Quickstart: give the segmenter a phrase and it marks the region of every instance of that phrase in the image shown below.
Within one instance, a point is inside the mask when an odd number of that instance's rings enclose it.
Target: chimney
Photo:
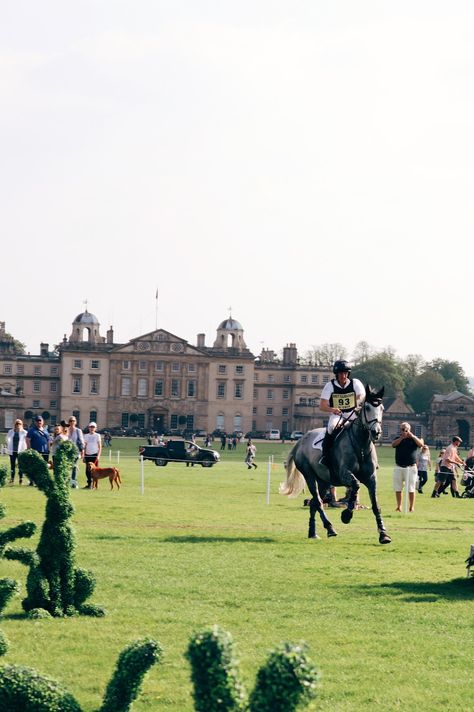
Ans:
[[[111,325],[109,330],[107,332],[107,344],[113,344],[114,335],[113,330],[113,326]]]
[[[49,351],[49,344],[45,343],[41,343],[40,346],[40,355],[44,357],[45,355],[47,358]]]
[[[293,366],[297,365],[297,349],[295,343],[291,343],[286,345],[283,349],[283,365],[288,366]]]
[[[205,334],[201,333],[197,335],[197,347],[205,347]]]

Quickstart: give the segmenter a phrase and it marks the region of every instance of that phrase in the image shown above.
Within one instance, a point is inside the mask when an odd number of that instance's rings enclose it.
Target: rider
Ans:
[[[365,389],[361,381],[357,379],[350,379],[351,367],[346,360],[336,360],[333,366],[334,379],[330,380],[323,388],[320,399],[320,410],[330,414],[326,434],[323,442],[321,464],[326,464],[325,460],[336,435],[341,428],[356,417],[355,409],[363,403],[365,398]]]

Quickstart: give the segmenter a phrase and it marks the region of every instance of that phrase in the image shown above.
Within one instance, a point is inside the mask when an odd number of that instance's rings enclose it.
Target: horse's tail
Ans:
[[[304,478],[297,468],[294,459],[295,446],[291,451],[285,463],[285,467],[287,475],[286,477],[286,481],[280,484],[279,493],[291,497],[296,497],[303,490],[305,483]]]

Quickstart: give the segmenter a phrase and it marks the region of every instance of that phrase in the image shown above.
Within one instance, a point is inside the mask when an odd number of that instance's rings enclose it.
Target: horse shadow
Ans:
[[[270,537],[258,537],[252,536],[246,537],[238,536],[234,537],[224,536],[205,536],[188,535],[184,536],[171,536],[167,537],[162,540],[163,543],[184,544],[228,543],[261,543],[266,544],[271,543],[275,543],[276,540]]]
[[[395,597],[401,597],[405,602],[419,603],[436,602],[450,600],[470,600],[474,599],[474,587],[472,578],[455,578],[448,581],[438,582],[422,581],[424,582],[398,581],[373,585],[367,584],[360,588],[361,593],[366,592],[369,588],[375,596],[378,592],[383,595],[391,594]]]

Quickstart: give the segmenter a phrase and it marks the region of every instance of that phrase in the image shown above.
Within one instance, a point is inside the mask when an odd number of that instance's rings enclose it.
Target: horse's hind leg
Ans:
[[[370,479],[367,486],[372,507],[372,511],[376,519],[379,536],[379,543],[384,544],[392,543],[391,537],[387,534],[384,523],[382,519],[381,512],[376,493],[376,479],[374,474]]]
[[[332,537],[337,536],[337,532],[334,529],[332,524],[325,514],[322,501],[318,491],[310,501],[310,514],[309,525],[308,538],[319,538],[316,532],[316,525],[315,514],[318,512],[328,537]]]

